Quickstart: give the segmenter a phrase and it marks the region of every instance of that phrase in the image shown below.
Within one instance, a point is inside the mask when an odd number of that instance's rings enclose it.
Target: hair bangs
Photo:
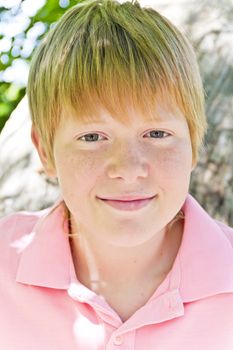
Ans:
[[[79,39],[69,43],[63,51],[63,55],[57,68],[59,74],[53,74],[60,79],[53,85],[58,88],[54,94],[57,98],[55,105],[59,103],[78,117],[92,120],[96,118],[101,107],[104,107],[113,116],[119,119],[123,122],[127,122],[127,117],[132,107],[139,111],[146,118],[151,119],[155,116],[154,111],[156,103],[160,100],[166,97],[166,102],[170,97],[171,103],[177,100],[177,89],[174,88],[175,74],[171,75],[171,70],[160,69],[161,62],[153,56],[151,56],[151,50],[145,51],[141,46],[141,42],[132,37],[132,33],[128,32],[117,23],[102,22],[103,18],[92,18],[90,28],[96,28],[87,35],[84,30],[76,34]]]

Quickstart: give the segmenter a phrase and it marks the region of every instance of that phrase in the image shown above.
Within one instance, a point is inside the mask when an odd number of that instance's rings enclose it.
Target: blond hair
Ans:
[[[78,118],[96,118],[98,114],[98,107],[103,106],[110,112],[112,116],[118,118],[124,122],[129,114],[129,105],[142,112],[145,118],[153,116],[154,107],[157,100],[170,97],[171,103],[175,102],[187,119],[192,144],[193,158],[195,163],[207,127],[204,106],[203,88],[195,55],[192,47],[184,35],[168,20],[152,8],[142,8],[137,1],[121,3],[110,0],[95,0],[82,2],[68,10],[48,34],[37,49],[32,59],[27,90],[32,121],[40,133],[49,158],[53,163],[53,140],[59,121],[67,115],[64,111],[73,111]]]

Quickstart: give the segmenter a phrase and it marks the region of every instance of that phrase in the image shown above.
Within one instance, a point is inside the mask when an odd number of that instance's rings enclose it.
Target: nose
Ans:
[[[113,179],[114,178],[118,178],[123,180],[127,183],[132,183],[139,178],[147,178],[149,171],[149,164],[146,158],[141,150],[139,150],[137,146],[130,144],[130,145],[118,147],[116,151],[114,151],[112,155],[111,160],[108,165],[108,177]]]

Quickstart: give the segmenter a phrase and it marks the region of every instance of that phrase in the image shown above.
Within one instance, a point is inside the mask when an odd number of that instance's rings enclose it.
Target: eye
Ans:
[[[102,141],[97,138],[101,137],[103,138],[104,137],[97,133],[88,133],[90,134],[86,134],[78,138],[78,140],[85,141],[85,142],[89,142],[89,143],[91,142]]]
[[[150,138],[155,138],[160,139],[165,138],[171,135],[167,132],[160,130],[153,130],[144,135],[148,135],[148,134],[152,137]]]

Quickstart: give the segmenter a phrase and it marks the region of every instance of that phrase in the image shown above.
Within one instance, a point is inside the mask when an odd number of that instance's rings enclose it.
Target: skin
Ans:
[[[155,110],[156,121],[147,121],[135,110],[131,110],[129,122],[125,124],[113,119],[106,110],[102,109],[97,123],[93,124],[82,122],[68,114],[61,122],[57,129],[54,140],[54,155],[55,167],[50,164],[38,132],[33,126],[32,131],[32,139],[38,151],[46,172],[50,175],[58,178],[64,200],[71,213],[72,230],[79,234],[71,243],[73,259],[78,279],[86,286],[105,298],[108,303],[124,321],[146,302],[171,269],[182,239],[183,227],[182,221],[177,221],[168,231],[168,225],[182,207],[188,192],[191,172],[193,168],[191,141],[186,119],[178,109],[171,109],[167,105],[160,103]],[[111,207],[98,198],[108,198],[127,194],[155,197],[146,207],[135,211],[120,211]],[[136,296],[132,299],[132,292]]]

